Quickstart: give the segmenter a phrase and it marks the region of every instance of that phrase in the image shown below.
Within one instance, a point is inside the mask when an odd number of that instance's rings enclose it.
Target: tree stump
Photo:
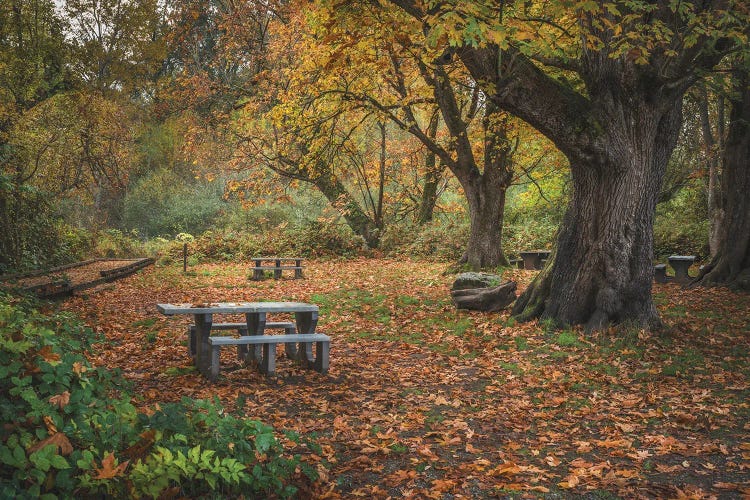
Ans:
[[[462,309],[477,310],[487,312],[493,312],[501,310],[516,300],[516,283],[512,281],[508,281],[495,287],[458,290],[451,291],[452,300],[458,309]]]

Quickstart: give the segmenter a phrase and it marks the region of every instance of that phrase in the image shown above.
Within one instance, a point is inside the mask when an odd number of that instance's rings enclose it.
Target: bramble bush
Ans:
[[[262,498],[269,496],[291,497],[297,490],[289,481],[298,472],[313,480],[316,472],[301,461],[299,456],[288,456],[270,426],[244,417],[239,401],[236,414],[225,413],[219,402],[184,399],[178,403],[163,404],[151,415],[137,411],[119,373],[92,366],[83,354],[95,342],[103,341],[68,313],[41,314],[32,300],[2,293],[0,297],[0,424],[4,430],[0,442],[0,498],[45,498],[104,495],[111,497],[156,498],[163,495]],[[299,437],[289,434],[290,439],[300,443]]]

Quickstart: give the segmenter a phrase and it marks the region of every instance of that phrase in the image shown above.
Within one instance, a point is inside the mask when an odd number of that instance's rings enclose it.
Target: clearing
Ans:
[[[633,331],[585,339],[578,330],[555,331],[540,323],[516,324],[505,314],[456,311],[447,292],[453,277],[441,274],[446,264],[406,260],[362,259],[354,260],[309,261],[304,280],[249,281],[250,264],[209,264],[196,266],[185,276],[178,267],[151,267],[94,294],[69,299],[63,304],[105,335],[112,345],[98,349],[94,363],[123,370],[144,407],[186,396],[206,399],[217,396],[231,409],[242,395],[247,412],[272,426],[314,436],[321,449],[294,449],[322,472],[319,482],[302,486],[304,497],[362,497],[479,498],[520,495],[564,497],[587,496],[734,498],[750,494],[750,296],[719,289],[685,290],[674,284],[654,285],[654,295],[667,327],[656,335]],[[156,312],[156,302],[249,301],[260,300],[298,300],[320,305],[319,331],[332,336],[329,374],[297,369],[280,351],[274,380],[240,365],[229,348],[222,351],[222,377],[213,385],[194,371],[185,346],[188,317],[167,318]],[[521,292],[535,271],[512,271]]]

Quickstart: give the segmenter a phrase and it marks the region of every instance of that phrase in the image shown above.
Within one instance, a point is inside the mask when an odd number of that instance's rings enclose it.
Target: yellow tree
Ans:
[[[306,112],[315,109],[316,126],[310,124],[305,128],[324,142],[330,135],[322,124],[327,116],[337,118],[343,114],[357,113],[376,116],[378,120],[391,122],[420,141],[428,152],[456,176],[465,194],[471,225],[464,261],[474,268],[493,267],[507,262],[501,247],[503,214],[506,190],[513,180],[513,159],[517,144],[510,136],[516,134],[514,123],[507,114],[500,111],[460,64],[440,59],[441,53],[430,50],[419,27],[409,23],[406,16],[396,10],[369,8],[365,4],[355,17],[343,6],[332,8],[307,9],[305,17],[299,21],[304,29],[296,36],[303,49],[291,63],[285,95],[300,103],[295,107]],[[276,105],[277,123],[295,123],[290,117],[303,116],[299,112]],[[440,120],[444,134],[437,134],[438,116]],[[304,144],[308,148],[317,140],[312,138]]]
[[[314,34],[309,28],[310,8],[289,8],[286,14],[288,22],[275,24],[270,42],[272,67],[260,76],[263,87],[256,97],[245,102],[237,121],[237,133],[242,139],[244,157],[237,162],[239,169],[254,164],[261,164],[285,178],[309,183],[315,186],[342,215],[354,232],[362,236],[369,247],[377,247],[387,220],[389,207],[398,208],[396,201],[404,198],[404,177],[399,172],[406,162],[392,160],[392,150],[401,149],[405,139],[378,110],[361,106],[347,99],[340,87],[348,77],[325,65],[327,44],[316,43]]]

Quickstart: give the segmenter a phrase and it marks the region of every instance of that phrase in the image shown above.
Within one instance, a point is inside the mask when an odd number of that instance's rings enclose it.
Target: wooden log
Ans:
[[[466,309],[492,312],[501,310],[515,301],[517,284],[512,281],[508,281],[496,287],[455,290],[451,292],[452,299],[458,309]]]

